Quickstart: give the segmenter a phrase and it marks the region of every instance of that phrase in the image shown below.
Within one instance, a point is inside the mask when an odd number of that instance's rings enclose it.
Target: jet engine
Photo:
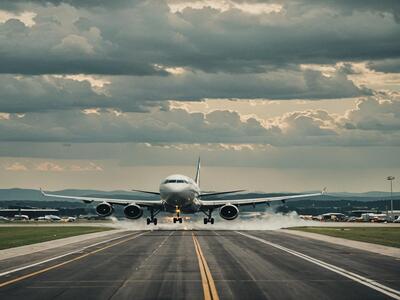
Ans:
[[[219,213],[221,217],[227,220],[232,220],[238,217],[239,211],[239,210],[236,206],[229,204],[227,204],[222,207],[221,208]]]
[[[124,213],[127,218],[132,219],[136,219],[140,218],[143,214],[143,209],[139,206],[135,204],[129,204],[131,205],[127,205],[124,209]]]
[[[113,210],[113,206],[106,202],[102,202],[104,203],[100,203],[96,208],[96,211],[98,215],[103,217],[110,216],[112,214],[114,209]]]

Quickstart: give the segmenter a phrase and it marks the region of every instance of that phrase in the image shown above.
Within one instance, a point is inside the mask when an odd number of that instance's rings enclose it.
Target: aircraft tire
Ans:
[[[214,224],[214,218],[211,218],[210,221],[211,224]]]
[[[149,218],[147,218],[147,224],[148,226],[151,222]]]
[[[184,221],[182,220],[184,219],[180,218],[178,219],[180,224]]]
[[[206,218],[204,218],[204,224],[207,224],[208,223],[208,219]]]
[[[157,218],[154,218],[153,221],[154,225],[157,225]]]
[[[177,221],[177,220],[174,216],[173,221],[174,225]]]

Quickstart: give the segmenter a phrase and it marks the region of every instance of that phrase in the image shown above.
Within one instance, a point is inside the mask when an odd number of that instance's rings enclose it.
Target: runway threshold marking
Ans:
[[[202,283],[204,295],[204,299],[207,300],[219,300],[218,292],[217,292],[214,280],[211,273],[204,255],[201,249],[200,244],[197,239],[193,232],[192,231],[192,235],[198,260]]]
[[[137,234],[132,237],[125,239],[92,251],[74,258],[57,264],[22,276],[15,278],[11,280],[0,283],[0,288],[20,281],[40,274],[60,267],[75,261],[79,260],[88,256],[94,254],[112,247],[117,245],[134,239],[147,233],[148,232],[142,232],[144,233]],[[19,268],[19,270],[28,268],[37,265],[56,259],[72,254],[79,252],[79,250],[72,252],[44,261],[39,262],[25,267],[23,268]],[[81,249],[82,250],[104,243],[117,239],[122,237],[115,238],[88,246]],[[10,271],[5,273],[9,274],[17,271]]]
[[[234,232],[244,236],[268,245],[286,252],[310,262],[341,275],[350,279],[384,294],[394,299],[400,300],[400,291],[393,289],[378,282],[347,270],[325,262],[315,258],[309,256],[302,253],[285,247],[268,241],[264,239],[245,233],[237,231]]]

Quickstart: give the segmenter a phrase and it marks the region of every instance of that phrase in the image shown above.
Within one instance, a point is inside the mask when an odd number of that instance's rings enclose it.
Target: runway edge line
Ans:
[[[125,235],[120,236],[109,239],[95,243],[73,251],[47,259],[31,264],[13,269],[11,270],[0,273],[0,277],[1,277],[20,271],[39,265],[52,261],[71,255],[77,253],[82,252],[89,248],[97,246],[103,244],[132,235],[136,234],[136,232],[134,233],[129,233]]]
[[[268,241],[258,237],[245,233],[234,231],[237,233],[248,238],[255,240],[291,254],[298,257],[322,267],[329,270],[341,275],[366,286],[384,294],[394,299],[400,300],[400,291],[391,288],[379,283],[378,282],[355,273],[349,271],[331,264],[325,262],[302,253]]]
[[[128,238],[122,240],[95,250],[87,253],[66,261],[57,264],[37,271],[23,275],[19,277],[0,283],[0,288],[11,284],[40,274],[65,265],[75,261],[79,260],[92,254],[94,254],[112,247],[127,241],[134,239],[147,233],[148,232],[143,232],[132,237]],[[72,254],[76,253],[78,251],[74,251]],[[67,255],[63,255],[62,257],[66,256]],[[36,265],[40,263],[35,264]]]

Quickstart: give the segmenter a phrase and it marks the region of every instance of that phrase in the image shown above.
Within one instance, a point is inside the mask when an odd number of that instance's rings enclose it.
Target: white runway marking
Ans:
[[[235,231],[237,233],[244,236],[268,245],[286,252],[303,259],[348,278],[350,279],[382,293],[394,299],[400,300],[400,291],[391,288],[377,282],[373,280],[341,268],[317,259],[304,254],[282,246],[257,237],[246,233]]]
[[[28,269],[32,267],[56,260],[67,256],[81,252],[89,248],[97,246],[106,243],[132,235],[137,233],[136,231],[135,233],[131,233],[103,241],[95,243],[73,251],[54,257],[44,260],[32,264],[17,268],[1,273],[0,272],[0,277],[1,277],[23,270]],[[138,234],[140,235],[144,234],[143,232],[142,234]]]

